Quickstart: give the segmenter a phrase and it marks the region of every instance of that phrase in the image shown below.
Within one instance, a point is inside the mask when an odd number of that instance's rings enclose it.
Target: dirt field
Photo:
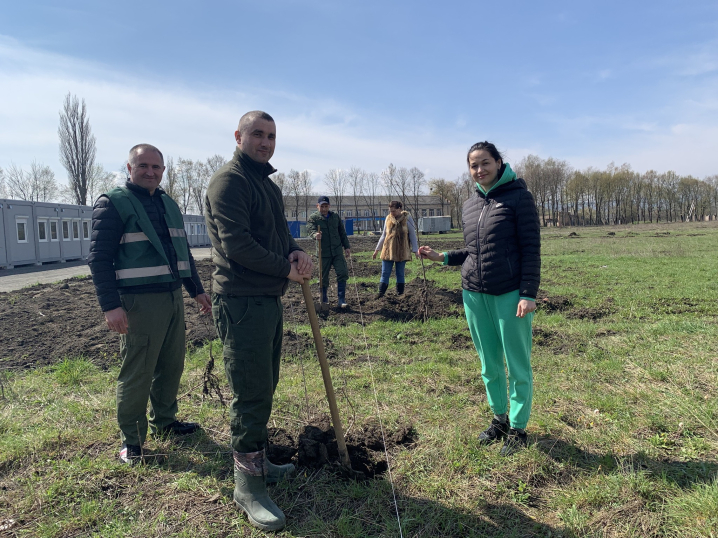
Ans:
[[[7,293],[0,293],[0,323],[3,329],[0,335],[0,369],[20,369],[41,367],[69,358],[83,356],[104,369],[119,361],[119,336],[107,329],[102,313],[97,302],[90,276],[74,278],[53,284],[42,284]],[[348,286],[347,292],[348,308],[343,310],[336,308],[336,286],[330,292],[331,309],[321,315],[321,323],[342,325],[361,322],[360,305],[365,321],[384,320],[407,321],[416,318],[420,310],[422,284],[418,281],[408,282],[405,296],[400,299],[391,288],[385,297],[379,300],[375,299],[380,270],[379,261],[370,263],[354,260],[349,270],[359,279],[370,278],[375,282]],[[201,315],[196,304],[185,292],[185,307],[188,344],[198,346],[216,337],[210,316]],[[457,289],[439,289],[429,282],[427,287],[430,307],[429,316],[435,319],[457,314],[457,306],[461,306],[461,291]],[[283,301],[285,305],[285,338],[290,355],[292,348],[292,334],[289,328],[299,323],[308,323],[301,287],[292,283]],[[354,251],[372,250],[377,239],[360,237],[351,239]],[[206,288],[209,289],[211,261],[199,260],[197,266]],[[413,278],[413,271],[420,271],[420,265],[414,262],[407,270],[407,279]],[[461,244],[455,241],[443,247],[456,249]],[[315,282],[312,287],[314,297],[318,299],[319,291]]]

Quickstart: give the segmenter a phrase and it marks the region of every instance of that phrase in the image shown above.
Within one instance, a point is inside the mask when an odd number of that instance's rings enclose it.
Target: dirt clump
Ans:
[[[572,306],[572,302],[570,298],[566,296],[556,295],[549,295],[544,289],[539,289],[536,300],[537,308],[538,308],[550,313],[557,312],[561,312],[570,309]]]
[[[315,469],[336,467],[340,460],[335,434],[327,416],[320,416],[313,419],[297,433],[293,434],[283,429],[269,429],[269,441],[267,452],[270,460],[278,464],[293,462],[301,467]],[[372,478],[383,475],[388,469],[384,450],[390,451],[400,446],[410,448],[415,442],[416,434],[411,424],[401,424],[395,430],[382,432],[381,427],[375,422],[369,422],[346,436],[346,444],[353,470],[358,471],[368,478]]]

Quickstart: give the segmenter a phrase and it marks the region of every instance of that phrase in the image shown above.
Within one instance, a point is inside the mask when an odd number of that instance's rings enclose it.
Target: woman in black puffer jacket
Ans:
[[[476,193],[465,202],[463,208],[463,228],[466,248],[439,254],[426,245],[418,251],[423,258],[442,262],[446,265],[462,265],[462,282],[465,311],[472,338],[482,362],[482,375],[486,388],[488,401],[494,413],[491,425],[479,435],[479,444],[488,444],[503,440],[502,455],[508,455],[527,445],[526,427],[531,411],[533,384],[531,362],[532,321],[540,278],[540,226],[534,200],[523,179],[518,178],[493,144],[481,141],[470,148],[467,158],[470,173],[476,184]],[[510,406],[507,397],[507,382],[504,367],[504,356],[509,374],[508,387]]]

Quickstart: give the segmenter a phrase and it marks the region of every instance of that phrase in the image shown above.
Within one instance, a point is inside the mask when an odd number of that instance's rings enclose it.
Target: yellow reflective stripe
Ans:
[[[179,261],[178,260],[177,265],[179,271],[186,270],[191,270],[190,263],[187,261]]]
[[[169,233],[171,237],[185,237],[186,233],[184,229],[182,228],[169,228]]]
[[[149,239],[144,232],[136,232],[132,233],[124,233],[121,239],[120,244],[127,243],[143,241],[149,241]]]
[[[159,276],[171,274],[170,266],[165,265],[160,266],[147,267],[116,270],[116,279],[118,280],[130,278],[137,278]]]

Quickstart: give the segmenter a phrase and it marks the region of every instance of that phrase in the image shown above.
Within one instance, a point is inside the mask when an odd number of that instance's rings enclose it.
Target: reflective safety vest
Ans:
[[[173,199],[165,194],[161,195],[165,210],[165,218],[176,254],[178,275],[173,274],[161,241],[140,200],[127,187],[118,187],[105,194],[119,213],[124,225],[124,231],[120,242],[119,249],[114,261],[117,283],[119,287],[168,282],[192,276],[189,260],[189,252],[182,214]]]

